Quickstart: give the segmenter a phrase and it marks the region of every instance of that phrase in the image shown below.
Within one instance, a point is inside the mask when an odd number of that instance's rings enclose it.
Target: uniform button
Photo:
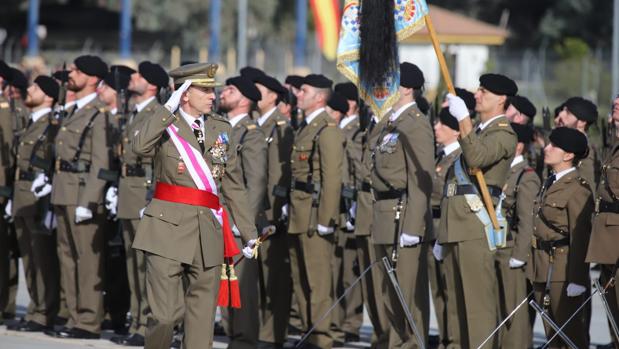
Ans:
[[[164,122],[165,123],[167,119],[166,118],[162,118],[162,122]]]
[[[64,125],[62,128],[61,126],[61,131],[66,131],[66,127]]]
[[[61,145],[64,143],[61,141],[59,141],[58,144]]]
[[[163,213],[160,213],[159,216],[162,217],[163,217]]]
[[[205,211],[201,210],[199,212],[200,214],[204,214],[202,213]]]

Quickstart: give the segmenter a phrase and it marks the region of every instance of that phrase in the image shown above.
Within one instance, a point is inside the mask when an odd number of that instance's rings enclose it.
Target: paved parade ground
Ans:
[[[69,340],[52,338],[41,333],[20,333],[6,330],[6,326],[0,326],[0,349],[59,349],[98,348],[102,349],[113,348],[125,348],[107,340],[114,335],[111,331],[103,332],[103,339],[97,340]],[[605,344],[611,341],[602,303],[597,295],[593,298],[593,317],[590,329],[592,348],[599,344]],[[361,330],[361,342],[347,344],[344,348],[369,348],[372,329],[369,319],[365,313],[363,326]],[[28,298],[24,282],[23,271],[20,264],[20,284],[18,294],[18,305],[20,313],[24,314]],[[543,330],[539,317],[535,327],[535,345],[543,345]],[[222,337],[216,337],[213,348],[227,348],[227,339]],[[437,334],[436,319],[432,310],[430,334]],[[291,345],[301,337],[291,335],[288,340]],[[597,273],[592,271],[592,278],[597,277]]]

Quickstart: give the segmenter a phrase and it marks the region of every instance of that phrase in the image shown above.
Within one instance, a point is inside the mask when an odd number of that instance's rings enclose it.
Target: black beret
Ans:
[[[469,111],[474,111],[476,106],[476,102],[475,97],[473,93],[467,90],[457,87],[455,88],[456,94],[456,95],[464,100],[466,106]]]
[[[139,64],[138,69],[140,75],[149,83],[156,86],[160,87],[164,87],[168,86],[169,82],[169,77],[166,71],[159,64],[153,63],[149,61],[144,61]]]
[[[585,121],[589,124],[595,122],[598,116],[598,112],[597,107],[594,103],[581,97],[572,97],[563,103],[563,106],[566,108],[575,116],[580,120]]]
[[[339,83],[334,86],[334,91],[339,93],[345,97],[348,100],[358,101],[358,90],[355,84],[351,82],[346,82],[344,83]]]
[[[15,68],[10,68],[11,72],[9,80],[9,85],[24,91],[28,88],[28,80],[24,74],[24,73],[19,70]]]
[[[226,80],[226,85],[232,85],[236,87],[240,91],[242,95],[251,100],[255,102],[261,101],[262,97],[260,92],[253,82],[247,78],[242,76],[236,76]]]
[[[95,76],[101,79],[105,78],[108,72],[108,67],[106,63],[100,58],[96,56],[90,55],[84,55],[76,58],[74,61],[75,66],[81,71],[86,74],[91,76]]]
[[[331,88],[333,83],[332,80],[328,79],[328,78],[321,74],[308,74],[304,79],[303,84],[305,84],[318,88]]]
[[[421,88],[424,85],[425,81],[423,73],[416,65],[408,62],[400,63],[400,85],[403,87],[417,89]]]
[[[110,71],[113,72],[117,69],[119,73],[122,74],[130,76],[134,73],[136,72],[136,70],[130,67],[123,65],[113,65],[110,67]]]
[[[427,114],[430,108],[430,105],[428,101],[424,96],[420,95],[415,100],[417,106],[422,113]]]
[[[503,75],[499,74],[485,74],[479,77],[480,86],[493,93],[499,95],[514,96],[518,93],[518,88],[515,82],[511,79]]]
[[[59,85],[57,81],[53,78],[49,76],[39,75],[34,81],[45,94],[55,100],[59,99],[58,98],[59,92]]]
[[[276,79],[270,76],[264,75],[259,77],[254,81],[254,83],[258,83],[264,86],[268,89],[278,94],[279,95],[286,93],[286,90],[282,84]]]
[[[120,89],[121,90],[126,90],[128,86],[130,78],[130,76],[125,74],[111,72],[103,79],[106,85],[117,91]]]
[[[337,92],[333,92],[335,93],[332,93],[329,100],[327,104],[331,109],[341,112],[342,114],[346,114],[349,110],[349,106],[347,100],[344,96]]]
[[[533,134],[534,136],[533,128],[527,125],[524,125],[515,123],[511,123],[511,126],[517,136],[518,142],[528,144],[533,141]]]
[[[578,130],[566,127],[558,127],[552,131],[549,137],[550,142],[556,146],[569,153],[573,153],[577,158],[585,158],[588,153],[588,142],[586,136]]]
[[[10,80],[11,70],[8,64],[7,65],[4,61],[0,60],[0,77],[1,77],[6,80]]]
[[[69,75],[70,71],[68,70],[59,70],[55,72],[52,75],[53,78],[62,82],[67,82],[68,80]]]
[[[523,96],[518,95],[510,98],[510,103],[521,113],[527,116],[532,119],[533,119],[537,112],[537,110],[533,104],[531,103],[529,99]]]
[[[449,109],[448,107],[443,107],[445,108],[442,108],[439,114],[439,119],[441,123],[442,124],[452,129],[452,130],[459,131],[459,123],[455,117],[450,114]]]
[[[295,87],[295,88],[300,89],[304,82],[304,77],[297,75],[290,75],[286,77],[285,82],[285,83]]]
[[[254,83],[258,77],[266,75],[263,71],[257,68],[249,66],[240,69],[240,74],[241,76],[250,80]]]

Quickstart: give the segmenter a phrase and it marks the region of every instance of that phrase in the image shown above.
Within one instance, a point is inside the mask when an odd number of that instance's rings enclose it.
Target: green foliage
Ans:
[[[581,39],[573,37],[566,37],[561,43],[557,43],[554,48],[555,52],[563,59],[571,60],[572,59],[581,59],[586,56],[590,54],[590,49],[588,45]]]

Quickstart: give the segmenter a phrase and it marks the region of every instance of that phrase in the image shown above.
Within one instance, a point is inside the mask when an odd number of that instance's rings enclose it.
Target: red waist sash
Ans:
[[[156,185],[153,197],[160,200],[196,206],[201,206],[217,210],[221,207],[219,200],[219,197],[210,192],[194,188],[179,186],[161,182],[157,182]]]

